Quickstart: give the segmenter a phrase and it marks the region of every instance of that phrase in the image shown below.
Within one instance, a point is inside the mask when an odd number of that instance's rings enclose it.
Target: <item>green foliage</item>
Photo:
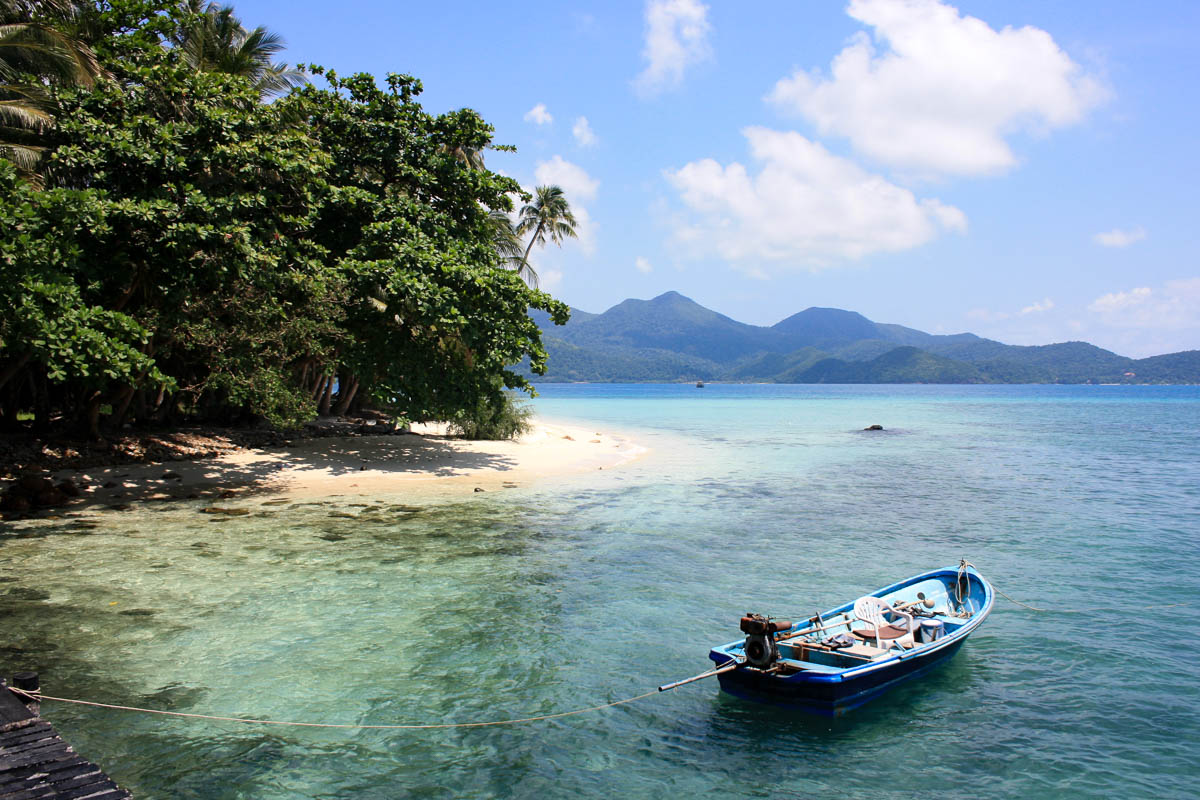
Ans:
[[[484,403],[500,404],[503,388],[533,390],[526,378],[508,368],[525,358],[538,373],[547,363],[539,328],[527,315],[531,306],[565,324],[568,307],[525,284],[497,253],[490,211],[510,209],[520,186],[456,155],[490,147],[492,129],[472,110],[429,116],[415,100],[421,83],[393,74],[381,89],[369,75],[327,76],[328,88],[308,86],[269,106],[260,101],[260,76],[213,71],[178,39],[174,49],[161,44],[196,16],[166,4],[118,0],[83,12],[77,25],[94,47],[106,75],[93,86],[60,87],[53,98],[57,125],[46,133],[45,190],[20,183],[12,166],[0,160],[0,295],[13,312],[0,319],[0,417],[10,423],[32,404],[95,424],[110,410],[114,424],[132,413],[140,417],[254,415],[285,427],[365,400],[415,419],[448,418]]]
[[[538,283],[538,276],[529,263],[528,256],[534,245],[544,247],[547,239],[561,246],[565,238],[577,238],[576,228],[577,221],[571,210],[563,189],[557,185],[537,186],[532,201],[521,208],[518,222],[513,232],[518,236],[530,234],[530,239],[518,263],[518,268],[523,278],[536,289]]]
[[[526,403],[519,401],[513,392],[505,392],[495,397],[480,397],[472,408],[457,411],[449,425],[451,433],[470,440],[503,440],[516,438],[532,430],[531,418],[534,411]]]

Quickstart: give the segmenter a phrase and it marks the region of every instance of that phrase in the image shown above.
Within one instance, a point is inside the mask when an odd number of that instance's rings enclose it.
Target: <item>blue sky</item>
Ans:
[[[1197,223],[1200,125],[1200,3],[888,0],[725,2],[686,0],[590,3],[426,3],[242,0],[234,5],[247,27],[262,24],[286,38],[288,62],[319,63],[341,72],[408,72],[424,81],[423,103],[432,113],[470,106],[496,127],[496,143],[516,145],[518,153],[488,153],[487,165],[530,186],[549,182],[563,186],[581,221],[581,239],[534,253],[543,288],[578,308],[597,313],[628,297],[648,298],[672,289],[742,322],[768,325],[809,306],[836,307],[939,334],[969,331],[1017,345],[1083,340],[1135,357],[1200,348],[1200,227]]]

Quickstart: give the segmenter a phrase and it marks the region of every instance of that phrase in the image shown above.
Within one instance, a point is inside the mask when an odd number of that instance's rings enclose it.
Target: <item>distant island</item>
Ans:
[[[830,308],[809,307],[769,327],[744,324],[704,307],[673,290],[650,300],[629,299],[597,315],[572,308],[569,324],[555,327],[545,312],[533,312],[549,356],[547,374],[531,378],[536,382],[637,382],[712,381],[795,383],[933,383],[940,384],[1049,383],[1200,384],[1200,351],[1194,350],[1139,359],[1125,357],[1082,341],[1037,346],[1013,346],[971,334],[935,335],[899,325],[876,323],[855,312]]]

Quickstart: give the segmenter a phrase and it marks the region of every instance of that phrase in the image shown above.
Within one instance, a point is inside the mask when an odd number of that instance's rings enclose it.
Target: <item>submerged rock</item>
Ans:
[[[211,506],[200,509],[201,513],[216,514],[221,514],[233,516],[244,516],[250,514],[250,509],[238,508],[211,507]]]
[[[874,424],[862,429],[865,431],[880,431],[884,430],[883,426],[879,424]]]

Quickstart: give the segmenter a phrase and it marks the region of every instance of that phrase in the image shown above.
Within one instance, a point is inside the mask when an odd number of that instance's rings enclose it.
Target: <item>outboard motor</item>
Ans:
[[[746,660],[749,665],[758,668],[768,668],[778,660],[779,654],[775,639],[777,633],[788,630],[792,627],[791,622],[783,620],[772,620],[762,615],[750,613],[741,618],[740,629],[747,634],[744,645]]]

